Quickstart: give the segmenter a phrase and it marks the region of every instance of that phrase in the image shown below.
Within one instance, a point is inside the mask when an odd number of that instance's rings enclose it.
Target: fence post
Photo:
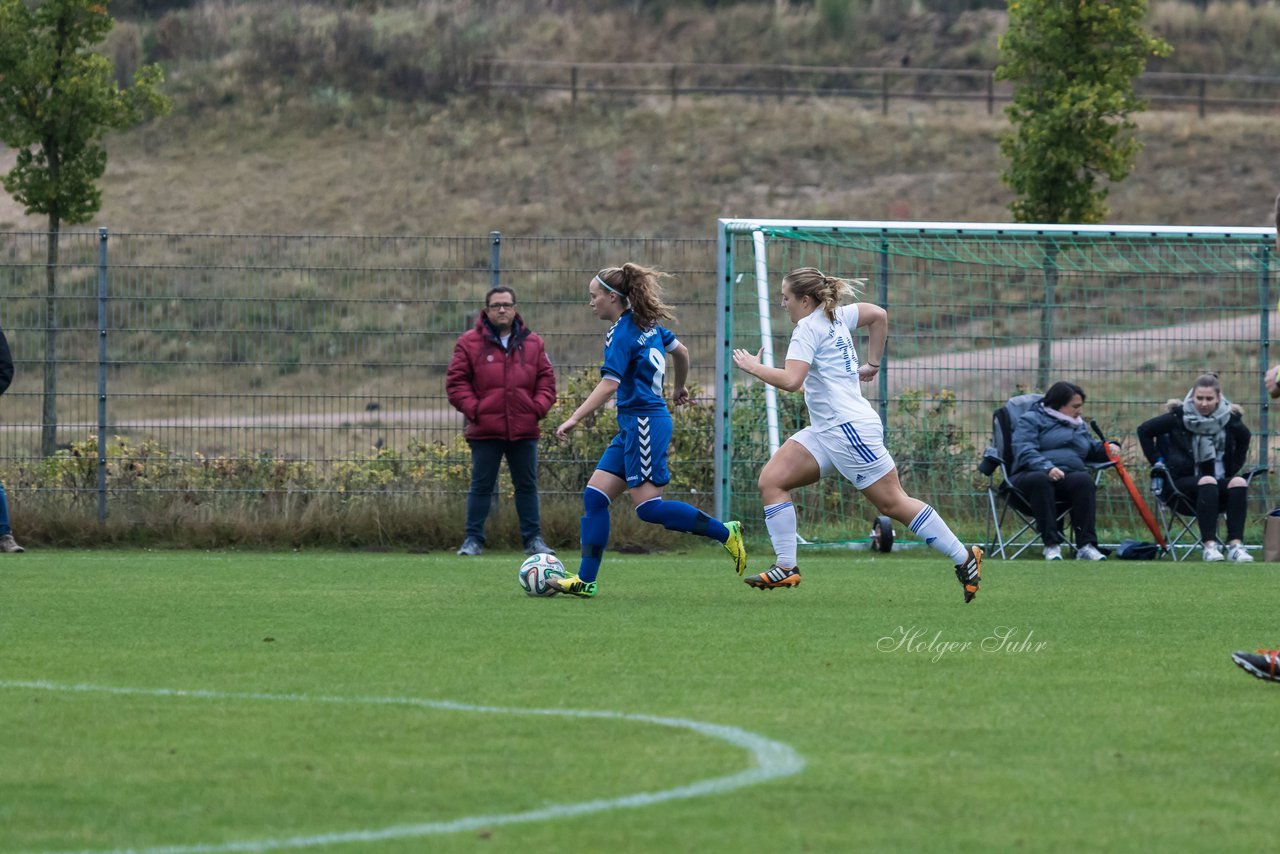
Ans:
[[[1039,345],[1039,359],[1037,381],[1041,389],[1048,388],[1053,369],[1052,362],[1053,320],[1058,272],[1056,257],[1059,249],[1051,236],[1045,249],[1044,268],[1044,300],[1042,308],[1041,331]]]
[[[993,115],[994,99],[994,73],[989,73],[987,76],[987,111],[988,115]]]
[[[99,249],[97,301],[99,334],[98,351],[97,468],[98,515],[99,524],[105,522],[107,514],[107,467],[106,444],[107,422],[107,328],[108,324],[107,301],[108,228],[99,227]]]
[[[878,376],[880,416],[885,433],[888,434],[888,402],[890,398],[888,386],[888,343],[881,354],[881,365]],[[880,283],[878,296],[880,306],[887,310],[889,306],[889,297],[888,293],[890,269],[889,240],[882,235],[879,261]]]
[[[1199,117],[1203,119],[1206,114],[1206,81],[1202,78],[1199,82],[1199,90],[1198,107]]]
[[[1270,365],[1269,345],[1270,335],[1269,324],[1270,302],[1270,293],[1269,289],[1271,246],[1269,241],[1259,248],[1258,291],[1260,309],[1259,332],[1260,354],[1259,377],[1264,376]],[[1261,389],[1260,400],[1260,419],[1259,428],[1262,438],[1258,445],[1259,449],[1259,466],[1268,467],[1269,423],[1269,396],[1263,380],[1259,379]],[[1269,478],[1261,478],[1262,498],[1267,499]],[[1263,506],[1270,507],[1269,499]]]
[[[578,88],[577,84],[578,78],[578,69],[576,65],[572,65],[571,68],[570,80],[571,96],[571,106],[576,107]]]
[[[670,84],[671,100],[673,105],[676,103],[678,94],[677,84],[678,66],[673,64],[670,70]]]
[[[889,76],[887,71],[882,73],[882,115],[887,115],[889,106]]]
[[[500,285],[500,273],[501,269],[500,254],[500,244],[501,240],[500,231],[490,231],[490,279],[491,287],[496,287]]]

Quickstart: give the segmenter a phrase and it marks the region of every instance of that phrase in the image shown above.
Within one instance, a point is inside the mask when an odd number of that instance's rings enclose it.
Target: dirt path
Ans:
[[[1261,314],[1250,314],[1185,324],[1055,341],[1051,350],[1053,374],[1057,376],[1102,366],[1139,371],[1148,366],[1157,370],[1175,348],[1188,342],[1200,342],[1256,344],[1260,339]],[[961,397],[983,399],[999,396],[1018,386],[1036,387],[1040,344],[1029,343],[1007,347],[937,355],[897,361],[891,359],[888,380],[889,393],[894,395],[909,387],[952,388]],[[946,377],[946,382],[920,383],[920,375],[936,373]],[[1276,331],[1276,317],[1273,312],[1269,318],[1270,330]]]

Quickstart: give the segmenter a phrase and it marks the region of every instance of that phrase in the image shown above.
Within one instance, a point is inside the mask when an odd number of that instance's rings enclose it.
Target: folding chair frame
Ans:
[[[1042,396],[1032,394],[1013,397],[993,413],[992,445],[985,450],[979,470],[988,477],[987,492],[989,512],[986,536],[988,556],[1008,560],[1014,559],[1043,540],[1035,528],[1035,519],[1025,496],[1013,484],[1008,474],[1012,463],[1012,436],[1014,425],[1009,406],[1015,403],[1023,411]],[[1115,467],[1112,461],[1087,464],[1094,473],[1095,486],[1100,482],[1103,469]],[[1061,531],[1071,508],[1059,502],[1056,523]],[[1004,530],[1007,523],[1012,524],[1011,513],[1019,526],[1011,535],[1005,537]],[[1000,482],[996,481],[996,472],[1000,472]]]
[[[1158,462],[1151,468],[1151,491],[1159,522],[1168,545],[1167,551],[1174,561],[1184,561],[1191,554],[1201,548],[1197,517],[1195,512],[1196,498],[1177,489],[1172,475],[1163,462]],[[1250,486],[1254,477],[1267,471],[1267,467],[1255,467],[1240,474]]]
[[[987,494],[990,513],[987,530],[988,556],[1011,560],[1015,559],[1028,549],[1042,542],[1042,538],[1035,528],[1035,520],[1024,495],[1010,482],[1005,465],[1001,462],[998,466],[1003,481],[997,484],[993,473],[988,479]],[[1095,486],[1100,484],[1103,471],[1114,466],[1112,461],[1087,464],[1094,473]],[[1055,518],[1059,530],[1063,530],[1066,518],[1070,515],[1070,506],[1058,503],[1060,509]],[[1011,512],[1021,527],[1007,537],[1002,533]],[[1022,539],[1029,532],[1032,536]]]

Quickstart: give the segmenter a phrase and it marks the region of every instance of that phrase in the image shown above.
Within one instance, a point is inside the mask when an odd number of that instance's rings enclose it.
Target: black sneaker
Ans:
[[[775,564],[767,571],[757,575],[746,577],[743,581],[753,588],[771,590],[777,588],[791,588],[799,586],[801,582],[801,577],[797,567],[783,568]]]
[[[968,557],[964,563],[955,567],[956,575],[964,591],[964,602],[969,604],[975,597],[981,581],[981,568],[983,553],[981,548],[975,545],[968,548]]]
[[[1280,664],[1278,660],[1280,656],[1280,650],[1274,650],[1258,649],[1256,653],[1238,652],[1233,653],[1231,657],[1233,662],[1239,667],[1257,678],[1272,681],[1280,681]]]

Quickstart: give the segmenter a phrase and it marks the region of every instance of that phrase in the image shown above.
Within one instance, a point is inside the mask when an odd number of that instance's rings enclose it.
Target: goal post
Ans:
[[[886,441],[907,491],[932,504],[970,540],[982,529],[985,481],[975,468],[990,438],[991,412],[1010,396],[1067,379],[1087,390],[1086,413],[1123,440],[1126,464],[1143,471],[1134,432],[1138,423],[1161,412],[1167,400],[1183,397],[1199,372],[1217,371],[1229,400],[1242,405],[1256,438],[1250,459],[1265,466],[1271,438],[1262,376],[1269,361],[1275,233],[1271,228],[1058,225],[725,218],[718,220],[715,505],[719,518],[761,518],[755,478],[781,441],[808,423],[802,395],[781,393],[732,368],[734,347],[763,351],[770,361],[785,350],[792,326],[778,307],[778,285],[788,270],[814,266],[830,275],[867,280],[859,300],[879,304],[890,313],[889,339],[878,380],[862,389],[885,423]],[[876,511],[840,478],[829,478],[795,495],[802,528],[809,541],[827,543],[866,540]],[[1121,490],[1105,487],[1099,498],[1099,527],[1116,535],[1143,530]],[[1251,501],[1266,502],[1266,484],[1251,489]]]

